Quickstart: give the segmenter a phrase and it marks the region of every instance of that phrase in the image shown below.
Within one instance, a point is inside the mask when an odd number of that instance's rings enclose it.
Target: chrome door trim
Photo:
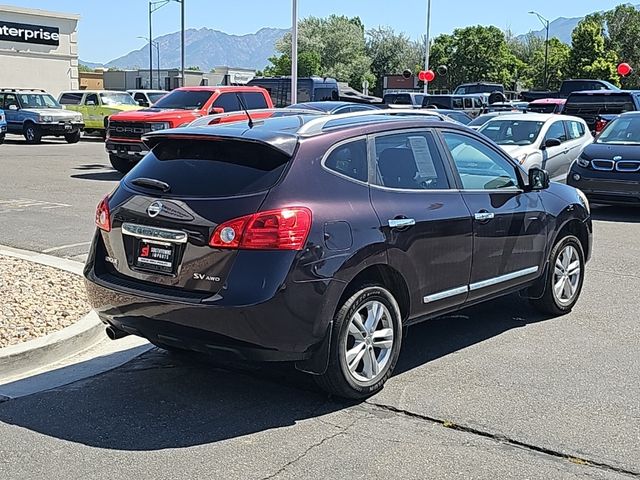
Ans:
[[[513,272],[503,275],[478,282],[469,285],[469,290],[474,291],[508,281],[513,280],[518,278],[536,273],[540,269],[536,266]]]
[[[187,233],[180,231],[170,230],[147,226],[139,225],[128,223],[123,223],[121,227],[123,235],[129,235],[138,238],[182,244],[183,243],[187,243],[188,237]]]
[[[430,303],[436,301],[463,294],[468,293],[469,290],[469,286],[463,286],[444,291],[429,295],[423,297],[423,303]]]

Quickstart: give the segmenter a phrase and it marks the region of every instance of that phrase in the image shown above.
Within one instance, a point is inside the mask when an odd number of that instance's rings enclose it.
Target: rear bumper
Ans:
[[[588,197],[591,202],[601,204],[609,204],[632,205],[640,206],[640,173],[601,172],[583,168],[574,163],[567,177],[567,184],[579,189]]]
[[[121,139],[108,137],[105,143],[105,148],[108,153],[111,154],[134,161],[141,160],[149,151],[142,141],[127,139]]]

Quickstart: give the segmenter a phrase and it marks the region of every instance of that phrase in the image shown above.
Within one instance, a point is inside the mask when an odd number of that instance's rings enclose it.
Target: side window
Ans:
[[[341,145],[333,150],[327,158],[324,165],[331,170],[354,179],[366,182],[368,178],[367,149],[366,141],[363,139]]]
[[[139,92],[134,95],[134,100],[137,102],[141,101],[146,102],[147,102],[147,100],[144,94]]]
[[[447,147],[450,152],[459,175],[464,189],[477,190],[513,189],[519,187],[514,166],[497,152],[478,140],[468,136],[450,132],[444,132],[443,134]]]
[[[469,109],[473,108],[473,100],[470,98],[465,98],[464,101],[464,105],[465,109]]]
[[[419,190],[446,189],[450,187],[445,171],[443,162],[432,135],[427,132],[405,132],[375,137],[376,184],[389,188]]]
[[[14,94],[7,93],[5,96],[4,107],[4,109],[9,109],[10,105],[11,106],[19,107],[19,102],[18,104],[17,96]]]
[[[478,98],[473,98],[474,108],[482,108],[482,103],[480,99]]]
[[[582,137],[585,133],[585,129],[583,125],[579,122],[575,121],[565,121],[565,125],[568,136],[570,140],[576,139]]]
[[[213,107],[218,108],[222,108],[226,112],[240,111],[240,107],[235,93],[223,93],[214,101]]]
[[[246,92],[242,93],[242,97],[246,106],[248,110],[257,109],[264,109],[268,108],[267,102],[263,94],[258,92]]]
[[[452,108],[455,109],[463,109],[463,99],[459,97],[455,97],[457,98],[453,98],[452,103]]]
[[[563,121],[558,121],[553,123],[547,132],[545,136],[545,141],[549,139],[558,139],[562,143],[567,141],[567,136],[565,130]]]
[[[85,105],[99,105],[98,95],[96,94],[87,94],[86,98],[85,99]]]
[[[60,99],[59,103],[63,105],[79,105],[81,101],[83,94],[81,93],[64,93],[60,98]]]

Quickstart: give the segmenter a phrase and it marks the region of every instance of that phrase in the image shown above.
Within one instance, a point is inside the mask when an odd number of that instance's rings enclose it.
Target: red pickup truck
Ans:
[[[265,89],[257,87],[229,86],[213,86],[209,87],[183,87],[174,90],[156,102],[153,107],[135,111],[123,112],[110,116],[109,120],[105,145],[112,167],[125,174],[148,152],[141,140],[142,135],[154,131],[185,126],[194,120],[205,115],[243,110],[240,99],[248,110],[273,108],[271,97]],[[231,116],[227,121],[234,121]]]

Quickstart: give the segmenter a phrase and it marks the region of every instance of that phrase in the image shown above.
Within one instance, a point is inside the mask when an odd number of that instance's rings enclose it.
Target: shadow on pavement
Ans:
[[[291,365],[222,365],[197,354],[171,354],[155,349],[113,371],[60,388],[0,403],[0,422],[19,426],[46,435],[98,448],[140,451],[179,448],[212,443],[271,429],[293,425],[304,419],[313,418],[346,408],[353,404],[337,400],[330,400],[316,389],[310,377],[295,371]],[[409,330],[397,370],[399,374],[512,329],[542,320],[517,297],[511,296],[483,306],[468,309],[456,315],[436,319]]]
[[[111,171],[103,171],[99,172],[87,173],[75,174],[69,176],[72,178],[86,180],[109,181],[119,181],[123,178],[123,174],[117,171],[113,170]],[[105,166],[100,168],[106,168]]]
[[[635,223],[640,223],[640,207],[614,206],[597,205],[592,207],[592,219],[598,221],[620,222]]]

